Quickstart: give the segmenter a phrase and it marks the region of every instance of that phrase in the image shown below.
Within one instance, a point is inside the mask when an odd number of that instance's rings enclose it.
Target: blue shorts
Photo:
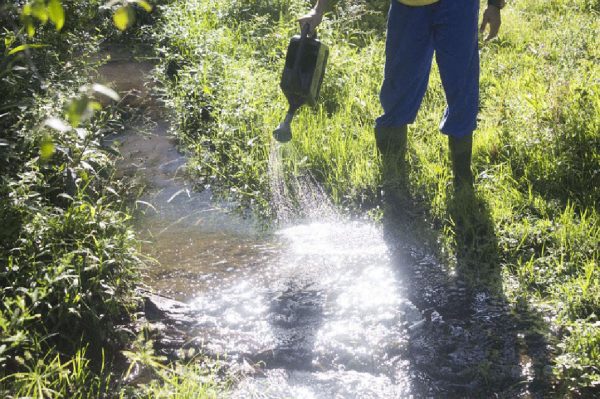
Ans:
[[[398,127],[414,122],[427,87],[434,51],[447,101],[447,106],[439,129],[445,134],[460,137],[470,134],[476,129],[479,104],[479,72],[478,27],[479,0],[442,0],[429,6],[413,7],[403,5],[396,0],[392,0],[388,18],[384,80],[381,88],[380,99],[384,113],[376,121],[376,127]]]

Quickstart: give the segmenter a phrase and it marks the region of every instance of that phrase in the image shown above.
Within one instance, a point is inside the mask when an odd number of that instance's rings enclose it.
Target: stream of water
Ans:
[[[129,164],[136,166],[138,176],[143,174],[150,188],[140,203],[147,208],[139,223],[141,232],[152,243],[145,250],[161,264],[148,271],[147,284],[160,293],[189,303],[196,313],[195,337],[204,343],[204,350],[229,362],[244,362],[259,366],[260,372],[242,379],[232,396],[238,398],[254,397],[263,398],[383,398],[398,397],[408,393],[407,362],[403,358],[407,343],[406,330],[421,320],[421,313],[404,297],[402,285],[388,254],[381,227],[368,222],[347,220],[336,214],[319,189],[298,183],[298,189],[305,190],[305,206],[315,204],[307,219],[292,222],[289,212],[284,213],[288,225],[266,233],[214,204],[209,192],[195,193],[177,173],[184,161],[168,138],[165,123],[156,123],[150,135],[123,135],[121,150]]]

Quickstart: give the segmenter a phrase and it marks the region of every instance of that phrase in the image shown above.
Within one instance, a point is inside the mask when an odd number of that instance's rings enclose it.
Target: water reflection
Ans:
[[[195,327],[187,336],[195,336],[205,354],[215,357],[228,364],[250,364],[253,371],[240,381],[232,396],[240,398],[256,397],[271,398],[383,398],[400,397],[411,391],[407,366],[407,330],[421,322],[421,314],[406,298],[401,278],[396,274],[380,227],[371,223],[345,220],[333,213],[319,188],[307,189],[299,182],[298,190],[303,192],[309,218],[271,233],[259,232],[250,222],[230,214],[213,202],[209,192],[195,193],[181,177],[182,155],[176,151],[166,135],[166,124],[160,123],[151,126],[151,136],[123,136],[124,170],[129,168],[143,178],[150,188],[140,204],[145,211],[139,222],[139,229],[147,240],[145,251],[159,261],[147,273],[147,283],[158,292],[188,302],[194,310]]]
[[[263,262],[245,260],[248,265],[203,287],[191,302],[197,313],[197,333],[207,352],[233,362],[246,362],[259,365],[261,373],[249,376],[241,383],[233,397],[253,397],[248,392],[261,392],[262,397],[282,398],[286,397],[331,398],[339,392],[346,392],[349,397],[387,398],[390,393],[408,392],[410,387],[406,367],[406,329],[420,319],[420,313],[404,298],[402,287],[393,272],[380,229],[373,225],[361,222],[318,222],[299,225],[281,230],[250,251]],[[222,254],[227,264],[238,263],[234,252],[212,248]]]

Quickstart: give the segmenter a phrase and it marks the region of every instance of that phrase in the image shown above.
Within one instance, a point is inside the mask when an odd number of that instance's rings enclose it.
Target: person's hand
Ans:
[[[316,9],[311,9],[308,13],[297,19],[302,28],[305,24],[309,24],[310,28],[310,33],[312,34],[317,26],[321,23],[323,17],[323,13]]]
[[[484,41],[489,41],[497,37],[500,29],[501,23],[501,12],[499,8],[493,5],[489,5],[484,12],[480,29],[481,34],[485,32],[487,25],[489,25],[489,31],[488,35]]]

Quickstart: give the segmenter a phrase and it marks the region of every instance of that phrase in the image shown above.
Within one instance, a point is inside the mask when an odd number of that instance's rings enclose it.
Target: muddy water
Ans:
[[[122,137],[123,170],[132,166],[149,187],[139,206],[147,208],[139,223],[139,230],[149,242],[145,250],[161,263],[148,271],[147,284],[160,293],[191,304],[197,320],[193,335],[202,342],[205,352],[229,363],[235,362],[255,365],[253,374],[241,380],[232,397],[312,398],[355,397],[389,398],[408,393],[407,362],[401,358],[407,347],[406,330],[421,320],[421,315],[405,297],[389,256],[381,228],[366,222],[345,220],[330,212],[312,220],[306,220],[266,233],[254,228],[251,222],[239,219],[211,200],[210,192],[195,193],[181,175],[184,160],[168,137],[163,123],[157,123],[147,136],[127,134]]]
[[[320,189],[309,181],[297,181],[296,190],[303,208],[302,217],[294,217],[285,201],[285,193],[279,191],[282,179],[276,155],[270,159],[276,209],[283,214],[281,226],[267,232],[257,229],[251,221],[242,219],[228,211],[229,205],[213,201],[210,191],[196,192],[185,176],[185,157],[177,149],[159,105],[147,101],[148,90],[136,86],[145,86],[150,65],[125,59],[109,62],[100,72],[107,82],[146,105],[145,117],[118,138],[123,158],[119,166],[123,173],[138,176],[148,187],[137,205],[144,211],[138,222],[138,231],[148,241],[144,251],[158,261],[147,272],[146,283],[155,291],[190,304],[196,322],[189,334],[203,348],[203,352],[243,371],[229,396],[236,398],[386,398],[434,396],[453,397],[493,391],[496,387],[525,386],[534,379],[526,374],[532,367],[521,365],[515,343],[518,336],[507,328],[518,322],[508,316],[504,302],[485,292],[473,293],[474,302],[464,301],[465,293],[447,278],[450,274],[424,250],[410,249],[411,257],[398,257],[398,234],[385,234],[382,227],[366,221],[349,220],[337,214]],[[522,394],[526,389],[510,390],[507,398]],[[133,87],[131,75],[140,77]],[[479,367],[487,367],[482,379]],[[538,363],[544,355],[537,351]],[[405,271],[411,269],[410,280]]]
[[[307,398],[360,397],[390,398],[408,393],[407,363],[402,357],[407,345],[406,330],[421,320],[421,315],[406,298],[389,256],[381,228],[366,222],[345,220],[329,211],[266,233],[254,228],[251,222],[239,219],[211,200],[210,192],[195,193],[182,176],[183,159],[168,137],[163,123],[157,123],[146,137],[128,134],[122,137],[123,169],[129,164],[149,186],[139,206],[147,208],[139,223],[139,230],[149,242],[145,250],[161,263],[148,271],[147,284],[160,293],[189,303],[195,312],[197,321],[192,334],[207,354],[231,363],[248,363],[254,371],[245,377],[234,390],[233,397]]]

